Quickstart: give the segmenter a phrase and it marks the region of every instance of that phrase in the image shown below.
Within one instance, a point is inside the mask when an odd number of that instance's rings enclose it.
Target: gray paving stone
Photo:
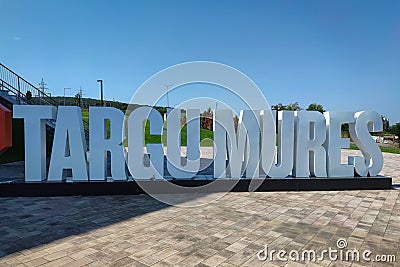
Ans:
[[[229,193],[214,202],[206,203],[211,195],[198,196],[206,205],[189,208],[165,205],[146,195],[129,196],[63,197],[39,198],[0,198],[0,266],[196,266],[353,266],[370,266],[370,263],[362,262],[345,263],[326,259],[320,262],[299,262],[259,261],[255,254],[267,245],[269,249],[301,250],[312,249],[319,251],[330,248],[337,249],[336,241],[340,238],[346,239],[348,249],[371,249],[374,255],[395,255],[400,258],[400,206],[399,187],[392,190],[293,192]],[[385,163],[382,174],[392,177],[394,185],[400,185],[400,155],[384,153]],[[343,151],[343,158],[348,155],[357,155],[359,151]],[[395,263],[380,263],[380,266],[395,266]]]

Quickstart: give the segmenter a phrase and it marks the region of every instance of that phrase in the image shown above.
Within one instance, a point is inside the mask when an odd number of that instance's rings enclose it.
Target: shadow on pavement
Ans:
[[[169,207],[169,205],[160,202],[147,195],[138,195],[134,196],[107,196],[85,197],[81,196],[63,197],[46,197],[2,198],[0,205],[0,257],[47,243],[70,236],[79,234],[126,220],[138,216]]]
[[[75,196],[53,197],[6,197],[0,198],[0,257],[55,241],[60,239],[90,231],[162,209],[170,207],[171,206],[159,201],[147,195],[110,195],[106,196]],[[167,197],[173,198],[175,203],[180,203],[199,200],[198,204],[204,204],[202,198],[209,194],[203,193],[204,194],[163,195]],[[11,177],[10,174],[16,174],[16,168],[20,172],[17,176],[23,175],[23,163],[16,166],[12,165],[3,166],[9,177],[16,182],[22,178]],[[208,174],[213,171],[212,160],[202,158],[200,175]]]

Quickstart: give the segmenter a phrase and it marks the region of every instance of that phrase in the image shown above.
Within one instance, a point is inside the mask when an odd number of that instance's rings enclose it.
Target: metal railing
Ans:
[[[57,106],[60,104],[53,99],[47,94],[27,81],[23,78],[7,67],[0,63],[0,78],[2,86],[6,89],[12,92],[16,97],[17,101],[22,100],[27,100],[26,94],[29,90],[32,95],[31,99],[33,103],[31,104],[52,105]]]
[[[60,104],[39,88],[36,87],[7,67],[0,63],[0,90],[6,90],[14,95],[18,104],[48,105],[59,106]],[[82,120],[85,128],[85,135],[88,139],[88,132],[89,126],[88,122]],[[28,90],[32,94],[27,96]]]

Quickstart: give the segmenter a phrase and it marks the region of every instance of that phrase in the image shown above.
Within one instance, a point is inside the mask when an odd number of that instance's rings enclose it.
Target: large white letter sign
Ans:
[[[150,135],[162,135],[163,131],[163,119],[160,113],[156,110],[150,107],[139,107],[132,111],[128,119],[128,168],[133,178],[138,179],[146,179],[153,178],[162,179],[164,174],[164,159],[163,144],[147,144],[146,146],[148,155],[150,153],[150,167],[145,167],[143,160],[144,153],[143,148],[145,139],[144,138],[144,121],[147,120],[150,122]]]
[[[260,115],[260,119],[261,141],[261,168],[267,175],[271,168],[274,163],[274,155],[276,142],[275,139],[275,130],[274,113],[269,110],[261,110]]]
[[[188,109],[186,113],[187,128],[187,162],[185,166],[182,166],[181,161],[181,109],[173,109],[168,113],[167,120],[167,168],[172,177],[177,178],[191,178],[195,176],[199,170],[200,164],[200,109]]]
[[[278,111],[278,143],[276,155],[276,164],[272,164],[269,173],[264,169],[268,176],[272,178],[280,178],[287,177],[291,174],[293,167],[294,141],[294,111]],[[274,142],[274,146],[273,149],[275,149],[275,121],[274,123],[274,132],[272,137]],[[274,116],[272,117],[276,118],[276,111],[273,111]],[[263,149],[263,158],[265,153]]]
[[[51,106],[16,105],[13,105],[13,118],[20,118],[24,119],[24,132],[25,154],[25,182],[39,182],[46,179],[46,120],[52,119],[53,121],[56,117],[56,108]]]
[[[61,106],[58,108],[57,121],[53,143],[52,153],[49,170],[48,181],[60,181],[64,179],[63,174],[63,169],[72,169],[72,176],[74,181],[87,181],[88,179],[86,153],[87,148],[82,119],[81,111],[80,107],[65,106]]]
[[[355,113],[356,122],[349,125],[350,136],[361,151],[364,157],[354,156],[356,157],[349,157],[349,162],[354,165],[356,173],[361,176],[368,176],[366,175],[374,176],[378,175],[381,170],[383,166],[383,156],[381,151],[378,146],[372,138],[369,132],[379,132],[383,130],[383,125],[382,120],[378,113],[369,111],[364,111]]]
[[[111,158],[111,177],[115,180],[126,180],[125,165],[124,148],[122,144],[123,140],[123,131],[124,113],[118,109],[110,107],[89,107],[89,124],[90,128],[89,145],[90,150],[89,163],[89,168],[90,180],[105,180],[107,167],[107,151],[110,152]],[[109,120],[110,128],[109,126],[110,135],[107,139],[107,125],[106,120]]]
[[[327,133],[325,145],[327,157],[327,173],[329,177],[354,177],[354,166],[347,164],[341,164],[341,148],[349,148],[350,144],[349,138],[341,138],[341,125],[345,123],[353,124],[355,120],[353,112],[323,112],[326,120]]]
[[[246,174],[246,178],[259,177],[260,141],[260,113],[247,110],[242,110],[240,114],[237,132],[239,133],[236,135],[233,122],[233,115],[232,110],[215,110],[213,124],[214,122],[214,178],[226,178],[227,176],[226,158],[228,150],[229,167],[231,178],[240,178],[243,160],[245,157]]]
[[[326,129],[325,118],[320,112],[314,111],[296,111],[295,114],[296,118],[295,123],[295,157],[293,172],[293,177],[309,177],[309,175],[317,177],[326,177],[326,152],[323,146],[326,138]]]

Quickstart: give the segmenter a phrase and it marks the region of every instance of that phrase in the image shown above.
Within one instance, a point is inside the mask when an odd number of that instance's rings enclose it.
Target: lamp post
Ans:
[[[100,83],[101,97],[101,106],[104,106],[103,93],[103,80],[100,79],[96,81]]]
[[[65,94],[66,90],[71,90],[71,88],[64,88],[64,107],[66,104],[65,98],[66,96],[66,92]]]
[[[166,86],[166,90],[167,104],[167,108],[169,108],[169,88],[173,85],[171,84],[164,84],[165,88]]]

